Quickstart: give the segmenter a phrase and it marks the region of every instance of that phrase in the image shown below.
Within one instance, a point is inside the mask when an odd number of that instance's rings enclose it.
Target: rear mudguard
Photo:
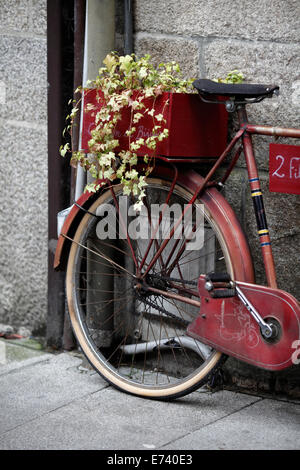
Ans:
[[[74,204],[71,210],[65,220],[60,233],[57,244],[55,253],[54,262],[54,270],[65,270],[70,248],[71,242],[63,235],[66,235],[71,238],[73,237],[81,220],[85,213],[79,206],[80,206],[87,210],[95,199],[96,198],[96,194],[88,192],[84,192],[76,202],[77,206]]]
[[[289,367],[296,363],[295,356],[300,343],[300,306],[296,299],[285,291],[264,286],[241,282],[237,283],[249,302],[253,305],[265,322],[276,324],[276,335],[270,339],[265,339],[262,335],[258,324],[237,296],[226,298],[213,298],[205,286],[206,281],[205,276],[200,276],[198,283],[198,289],[201,300],[201,305],[199,315],[188,327],[188,335],[203,342],[228,355],[261,368],[276,371]]]
[[[247,241],[235,214],[231,207],[221,194],[214,188],[209,188],[203,194],[200,199],[209,209],[215,221],[217,220],[224,236],[224,239],[231,258],[234,262],[234,271],[233,275],[234,279],[249,282],[254,282],[254,271],[250,251]],[[86,212],[75,205],[74,205],[64,223],[58,240],[53,267],[57,270],[65,270],[70,248],[71,242],[63,236],[66,235],[71,238],[73,237],[79,224]],[[199,174],[192,170],[182,171],[181,168],[178,174],[177,184],[184,188],[188,188],[195,193],[202,183],[203,179]],[[156,167],[150,176],[172,180],[173,179],[174,171],[168,167]],[[99,195],[86,192],[78,199],[77,204],[87,210]]]

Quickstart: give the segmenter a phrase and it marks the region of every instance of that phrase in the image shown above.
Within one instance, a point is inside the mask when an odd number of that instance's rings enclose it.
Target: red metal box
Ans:
[[[174,158],[178,157],[195,158],[211,158],[218,157],[223,151],[227,142],[227,130],[228,114],[223,104],[209,104],[202,102],[198,94],[171,93],[166,92],[156,98],[148,98],[144,100],[145,106],[149,109],[155,108],[155,113],[162,114],[166,121],[164,125],[169,131],[169,137],[158,143],[156,154]],[[91,130],[93,129],[95,112],[101,108],[101,100],[96,98],[102,95],[95,88],[84,92],[84,106],[81,149],[87,151]],[[127,107],[123,112],[122,119],[115,129],[115,136],[119,141],[121,149],[128,149],[129,140],[125,133],[129,126],[130,120],[130,111]],[[132,140],[141,137],[146,138],[152,135],[153,118],[146,114],[135,126],[137,131],[132,135]],[[147,147],[141,147],[137,153],[142,156],[151,152]],[[94,111],[87,110],[87,106],[91,102],[95,107]]]

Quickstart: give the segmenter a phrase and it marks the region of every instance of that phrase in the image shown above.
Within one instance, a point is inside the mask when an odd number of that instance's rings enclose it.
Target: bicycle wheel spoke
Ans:
[[[131,276],[135,277],[134,275],[121,266],[111,259],[109,259],[109,258],[98,251],[95,251],[79,243],[66,235],[63,235],[64,237],[77,244],[89,252],[98,256],[104,259],[122,271],[124,271]]]

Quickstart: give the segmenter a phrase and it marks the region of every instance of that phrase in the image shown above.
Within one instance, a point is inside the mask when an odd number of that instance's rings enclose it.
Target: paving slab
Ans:
[[[49,359],[54,356],[44,351],[41,344],[37,341],[32,339],[10,340],[0,338],[0,376],[4,375],[17,369],[26,367],[35,363]]]
[[[1,414],[0,419],[0,442],[4,433],[21,425],[33,421],[46,413],[63,406],[82,396],[99,390],[107,385],[97,374],[89,369],[82,367],[82,359],[67,353],[56,355],[49,354],[36,358],[31,358],[15,365],[11,370],[11,364],[2,370],[0,385]]]
[[[300,403],[273,399],[226,390],[213,393],[203,388],[187,396],[172,402],[165,402],[143,399],[120,392],[111,387],[89,366],[80,354],[66,352],[54,355],[40,351],[40,355],[27,357],[0,365],[0,396],[1,404],[0,429],[0,449],[11,450],[105,450],[120,451],[124,450],[147,451],[222,449],[300,449]]]
[[[208,424],[224,417],[252,403],[256,402],[258,398],[232,392],[222,391],[215,393],[195,392],[186,397],[173,402],[163,402],[147,400],[125,394],[109,387],[83,397],[49,412],[0,436],[0,449],[74,449],[102,449],[135,450],[158,449],[162,447],[171,440],[176,440]]]
[[[289,402],[266,399],[262,399],[236,412],[229,415],[221,420],[217,420],[186,436],[181,439],[171,442],[162,448],[165,450],[176,449],[186,449],[193,450],[198,449],[217,450],[300,450],[300,404],[297,404]]]

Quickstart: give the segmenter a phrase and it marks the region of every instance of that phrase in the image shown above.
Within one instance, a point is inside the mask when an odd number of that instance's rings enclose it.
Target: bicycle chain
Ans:
[[[196,286],[198,285],[198,281],[190,281],[182,279],[175,278],[169,277],[165,277],[158,274],[150,274],[149,277],[154,277],[158,278],[162,280],[174,282],[180,282],[184,284],[188,284]]]

